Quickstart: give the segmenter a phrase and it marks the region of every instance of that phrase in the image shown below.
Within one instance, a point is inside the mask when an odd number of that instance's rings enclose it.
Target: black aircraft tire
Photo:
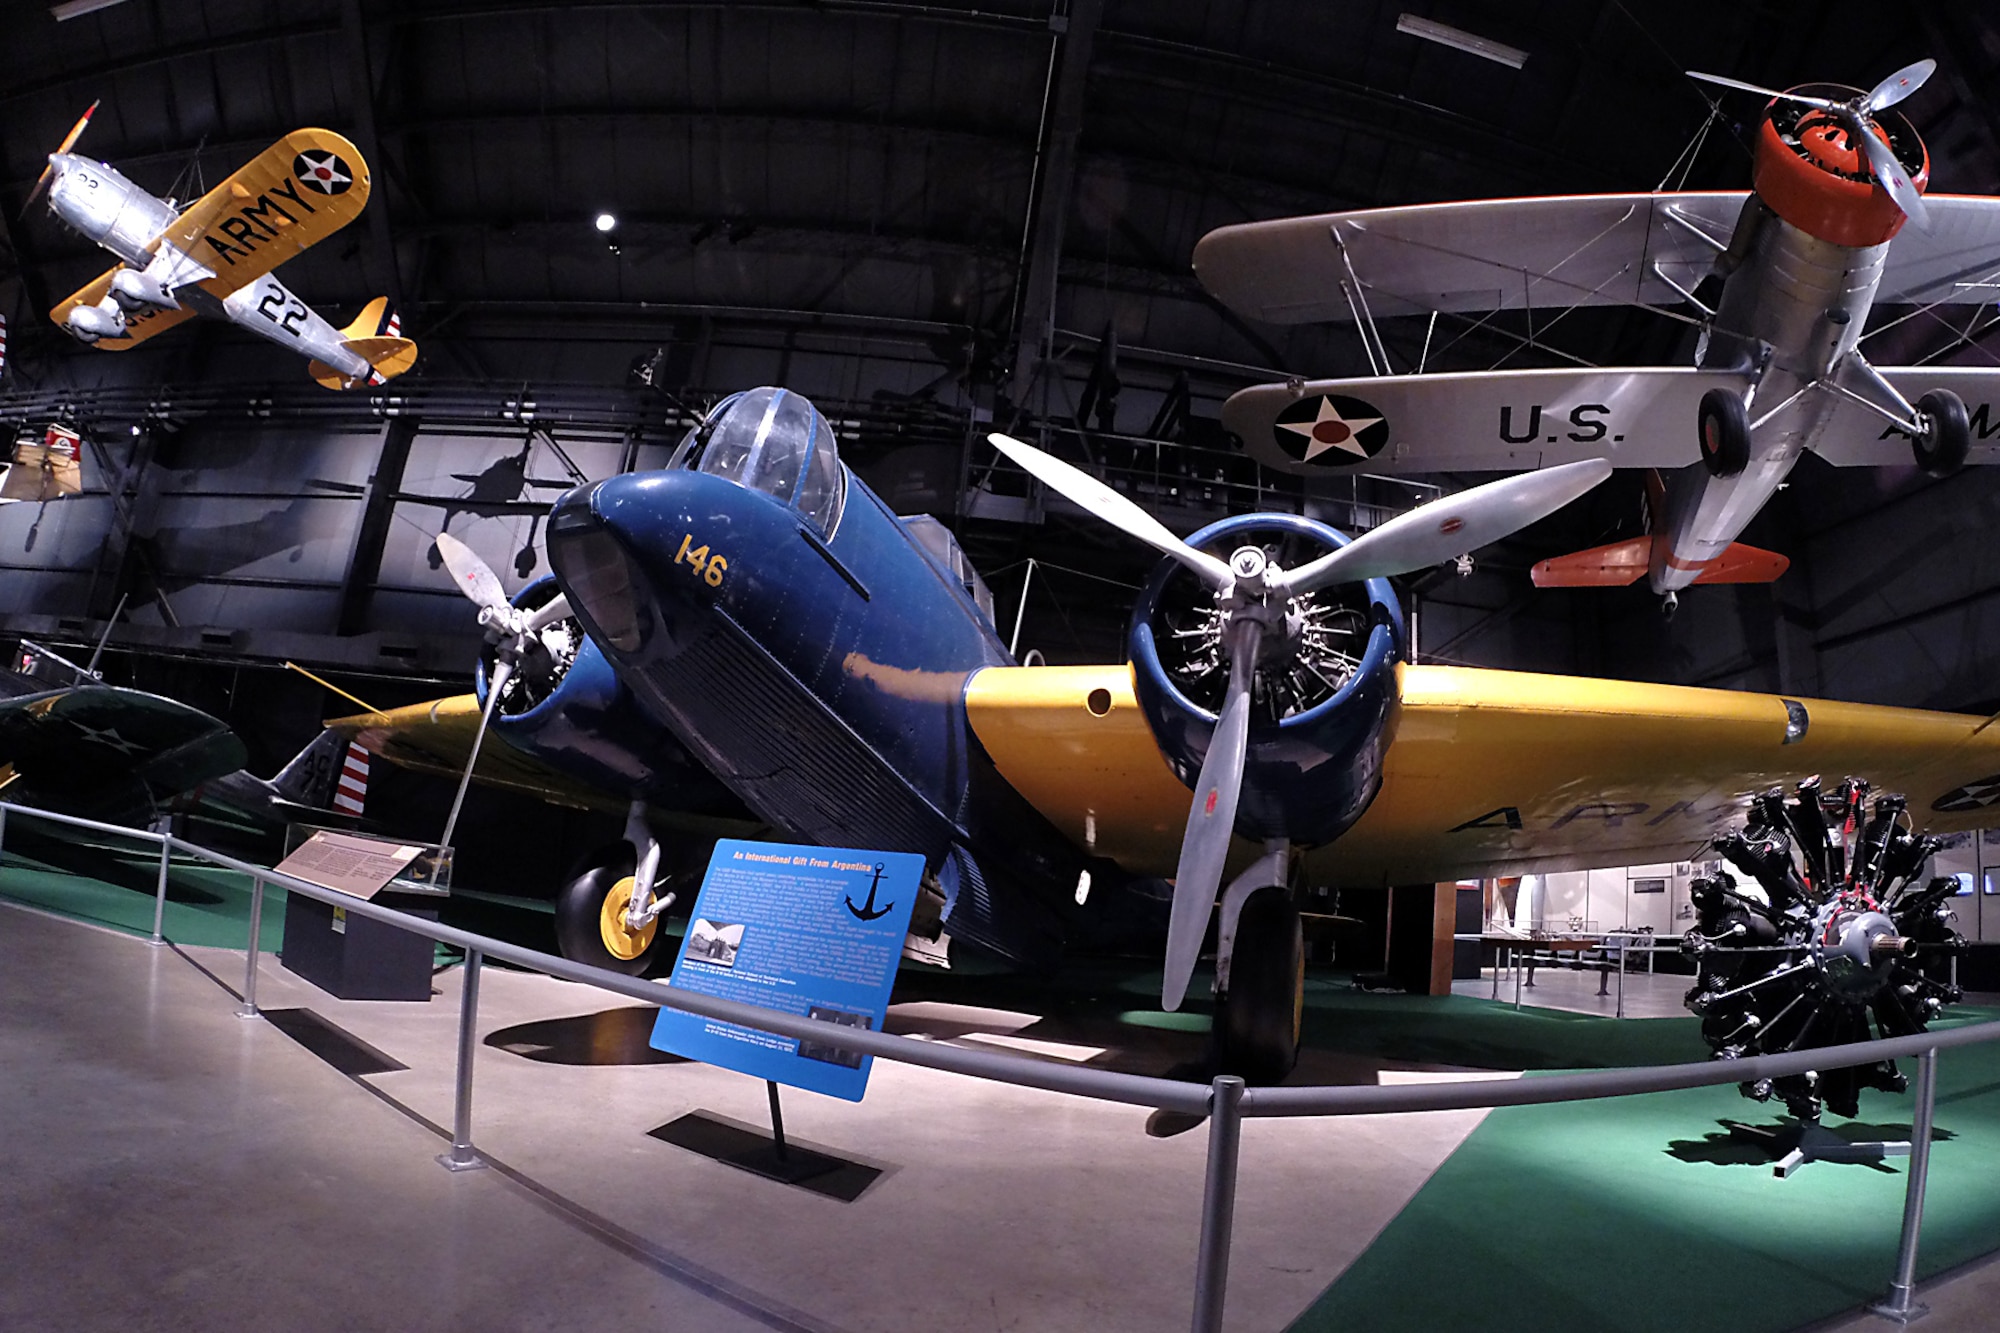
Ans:
[[[559,952],[565,959],[632,976],[642,975],[657,956],[659,935],[657,929],[644,949],[632,958],[619,957],[606,945],[601,926],[606,900],[620,881],[632,877],[636,860],[629,845],[621,843],[593,855],[587,868],[570,880],[557,895],[555,906],[555,927]]]
[[[1711,475],[1721,478],[1736,476],[1746,467],[1750,456],[1750,431],[1746,407],[1740,396],[1726,389],[1716,388],[1706,392],[1700,400],[1698,415],[1698,440],[1702,461]]]
[[[1278,1084],[1296,1065],[1302,1016],[1304,956],[1301,917],[1284,890],[1269,887],[1252,894],[1244,903],[1237,926],[1229,989],[1218,1001],[1213,1032],[1215,1062],[1219,1073],[1241,1075],[1249,1085]]]
[[[1927,434],[1913,439],[1912,446],[1916,461],[1921,470],[1934,477],[1948,476],[1963,467],[1969,455],[1970,428],[1967,410],[1959,395],[1947,388],[1926,392],[1916,405],[1930,427]]]

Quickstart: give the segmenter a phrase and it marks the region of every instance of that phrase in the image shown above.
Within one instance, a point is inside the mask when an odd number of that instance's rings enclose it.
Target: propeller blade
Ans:
[[[490,720],[506,684],[513,672],[513,663],[504,652],[496,660],[494,668],[488,679],[487,693],[478,728],[440,840],[442,845],[449,847]]]
[[[1829,110],[1844,110],[1844,104],[1826,99],[1775,90],[1726,77],[1694,71],[1687,71],[1688,77],[1742,91],[1750,92],[1773,98],[1783,99],[1806,104]]]
[[[551,624],[569,617],[573,613],[565,595],[559,594],[556,598],[530,613],[525,619],[523,626],[525,633],[532,634]]]
[[[80,137],[101,101],[100,99],[91,104],[63,139],[56,153],[61,154],[69,152]]]
[[[1507,536],[1569,503],[1609,477],[1614,468],[1608,460],[1589,459],[1498,480],[1428,503],[1388,521],[1332,553],[1276,577],[1274,587],[1295,596],[1335,581],[1354,581],[1403,573],[1439,563]]]
[[[1162,1008],[1177,1011],[1185,996],[1216,899],[1233,834],[1247,751],[1251,682],[1262,627],[1247,621],[1233,653],[1229,693],[1200,771],[1175,875],[1162,987]]]
[[[504,610],[510,607],[510,602],[498,577],[482,559],[460,540],[442,532],[435,539],[437,548],[446,566],[464,594],[480,607]]]
[[[1890,75],[1875,86],[1859,104],[1863,114],[1870,114],[1894,105],[1917,91],[1936,69],[1936,60],[1924,58]]]
[[[1930,223],[1922,196],[1891,148],[1875,133],[1873,123],[1856,116],[1856,122],[1851,128],[1864,150],[1873,176],[1890,196],[1897,206],[1920,231],[1929,231]]]
[[[1224,589],[1234,582],[1228,566],[1223,560],[1192,548],[1135,503],[1118,494],[1101,481],[1031,445],[997,432],[988,437],[993,446],[1050,488],[1088,512],[1182,563],[1212,585]]]
[[[19,217],[25,219],[29,211],[42,195],[54,175],[55,167],[52,161],[41,173],[24,204]]]

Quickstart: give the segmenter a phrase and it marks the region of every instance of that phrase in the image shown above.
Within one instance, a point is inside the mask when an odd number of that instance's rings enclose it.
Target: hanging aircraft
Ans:
[[[308,358],[311,377],[329,389],[348,389],[393,378],[415,364],[417,344],[402,337],[385,297],[370,301],[352,323],[338,330],[271,275],[275,267],[341,228],[361,212],[371,191],[367,165],[353,145],[340,135],[319,128],[293,131],[186,208],[152,195],[106,164],[70,152],[97,108],[94,102],[63,140],[29,196],[30,207],[46,188],[50,208],[64,223],[119,258],[119,264],[51,310],[51,320],[81,341],[109,350],[126,350],[198,313],[230,322]]]
[[[571,490],[546,525],[552,574],[507,597],[484,561],[452,538],[439,545],[490,632],[471,695],[328,723],[387,759],[630,812],[624,841],[598,852],[557,897],[567,956],[636,972],[648,966],[665,897],[656,880],[662,820],[722,802],[782,838],[925,854],[949,939],[1024,967],[1054,966],[1066,937],[1175,878],[1162,1002],[1180,1004],[1214,917],[1217,1059],[1253,1078],[1281,1078],[1296,1058],[1303,952],[1294,885],[1383,886],[1685,858],[1733,822],[1754,795],[1806,771],[1852,772],[1903,791],[1938,831],[1977,826],[2000,795],[2000,730],[1975,717],[1702,689],[1410,664],[1391,574],[1424,568],[1525,526],[1603,479],[1610,464],[1593,459],[1504,479],[1424,505],[1355,539],[1295,514],[1237,515],[1181,539],[1097,480],[1025,444],[994,441],[1042,483],[1167,555],[1134,606],[1125,663],[1019,668],[929,523],[900,519],[839,461],[833,430],[802,397],[769,387],[725,399],[686,439],[666,470],[622,475]]]
[[[1675,469],[1665,486],[1649,486],[1650,535],[1542,562],[1533,572],[1538,586],[1627,585],[1645,574],[1670,613],[1678,590],[1695,583],[1771,581],[1787,568],[1787,558],[1735,540],[1809,449],[1836,466],[1915,464],[1936,476],[2000,458],[2000,372],[1989,368],[1873,366],[1857,346],[1874,306],[1989,303],[2000,274],[2000,198],[1925,195],[1930,160],[1913,127],[1890,108],[1916,90],[1936,66],[1925,59],[1864,92],[1827,84],[1779,92],[1704,73],[1692,77],[1770,98],[1755,135],[1753,190],[1524,198],[1387,208],[1224,226],[1196,246],[1193,267],[1204,286],[1238,314],[1275,323],[1355,321],[1375,375],[1369,378],[1295,381],[1243,389],[1225,404],[1223,422],[1261,463],[1293,472],[1434,473],[1537,468],[1591,456],[1632,468]],[[1691,324],[1698,334],[1693,365],[1394,373],[1375,321],[1388,316],[1460,314],[1529,310],[1531,348],[1562,316],[1535,325],[1532,311],[1612,304],[1630,305]]]

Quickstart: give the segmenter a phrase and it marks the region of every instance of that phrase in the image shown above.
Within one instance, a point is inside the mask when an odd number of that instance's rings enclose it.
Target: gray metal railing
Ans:
[[[160,846],[152,945],[164,944],[164,910],[171,859],[175,852],[251,876],[253,887],[240,1015],[255,1018],[263,898],[270,885],[466,951],[459,1017],[452,1146],[437,1159],[452,1171],[481,1167],[472,1138],[471,1108],[480,974],[488,958],[643,1001],[747,1027],[970,1077],[1203,1117],[1208,1121],[1207,1155],[1191,1328],[1197,1333],[1213,1333],[1222,1327],[1243,1118],[1377,1114],[1542,1104],[1728,1084],[1913,1056],[1919,1060],[1911,1153],[1897,1265],[1887,1296],[1870,1309],[1904,1323],[1924,1312],[1915,1301],[1915,1270],[1936,1092],[1936,1056],[1943,1049],[2000,1040],[2000,1022],[1978,1023],[1905,1037],[1733,1060],[1582,1072],[1508,1081],[1481,1079],[1392,1086],[1246,1087],[1240,1078],[1218,1075],[1209,1085],[1062,1065],[838,1025],[673,988],[668,984],[615,974],[391,909],[169,836],[0,802],[0,854],[10,816],[32,818]]]

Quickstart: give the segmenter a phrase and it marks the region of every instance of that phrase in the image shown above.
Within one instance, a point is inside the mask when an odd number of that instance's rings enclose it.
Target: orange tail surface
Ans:
[[[1639,537],[1539,562],[1531,569],[1531,578],[1536,587],[1602,587],[1630,585],[1649,571],[1651,538]],[[1774,581],[1790,567],[1788,557],[1742,543],[1733,543],[1719,556],[1709,561],[1693,581],[1697,584],[1736,583],[1761,583]]]

